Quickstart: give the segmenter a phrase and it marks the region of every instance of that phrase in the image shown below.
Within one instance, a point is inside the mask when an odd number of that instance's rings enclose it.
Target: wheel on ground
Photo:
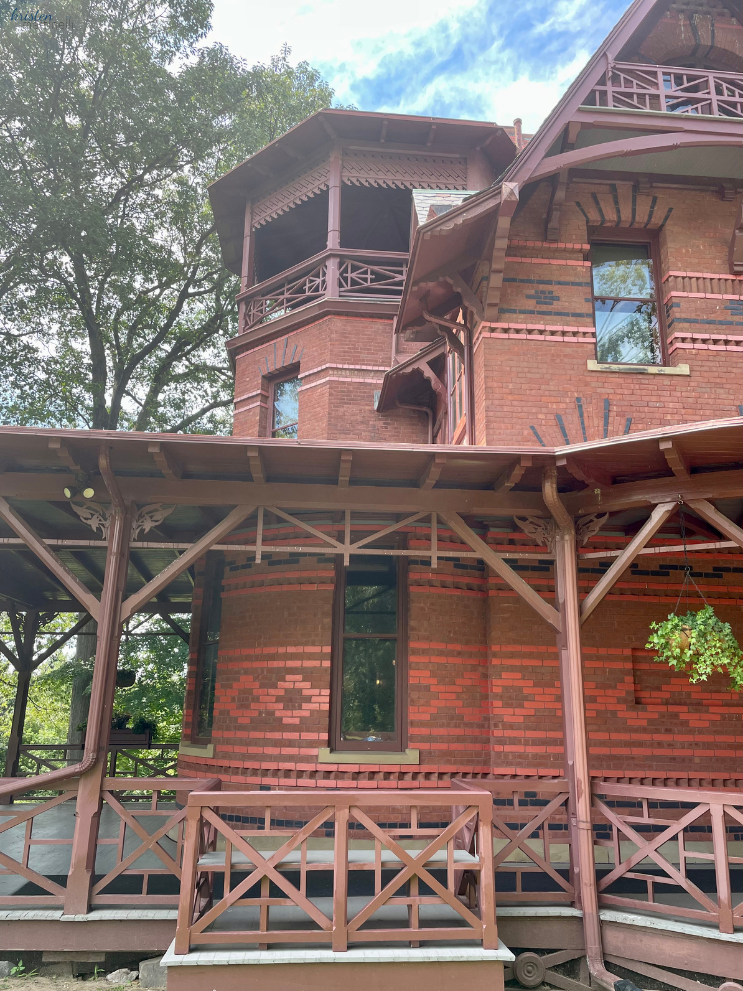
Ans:
[[[522,987],[529,988],[536,988],[543,982],[545,975],[546,969],[541,957],[537,954],[533,952],[525,952],[518,955],[513,966],[513,972],[516,979]]]

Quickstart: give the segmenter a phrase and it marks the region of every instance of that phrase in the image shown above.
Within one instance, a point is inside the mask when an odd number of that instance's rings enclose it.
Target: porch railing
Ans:
[[[91,857],[85,849],[79,855],[95,866],[89,902],[91,906],[177,906],[183,858],[185,803],[188,793],[197,788],[202,794],[220,787],[219,779],[180,779],[108,777],[103,780],[100,824]],[[78,782],[73,778],[57,796],[0,807],[0,905],[7,907],[64,907],[69,894],[67,882],[74,866],[72,859],[78,820],[76,809]],[[200,840],[203,850],[214,847],[215,837],[208,823]]]
[[[743,74],[651,65],[614,63],[591,92],[584,105],[620,109],[668,112],[683,114],[720,116],[743,118]]]
[[[238,295],[241,311],[240,332],[244,333],[260,325],[286,315],[324,297],[398,302],[401,297],[407,271],[408,253],[366,251],[346,249],[324,251],[268,280],[254,286]]]
[[[344,952],[350,943],[404,941],[416,947],[423,941],[478,940],[486,948],[497,948],[492,847],[492,800],[488,792],[443,790],[414,793],[351,791],[190,794],[175,952],[183,955],[194,945],[232,944],[321,943]],[[218,833],[218,850],[205,853],[202,838],[208,825]],[[469,890],[469,899],[459,892]]]
[[[732,933],[743,924],[743,793],[739,792],[618,784],[599,781],[594,784],[594,805],[599,821],[596,843],[611,852],[609,864],[597,871],[599,904],[715,923],[722,933]]]
[[[173,776],[177,774],[178,743],[153,743],[144,748],[121,745],[109,745],[108,750],[108,776],[141,777]],[[22,744],[19,749],[19,767],[24,776],[32,776],[73,764],[80,760],[82,749],[81,744]]]

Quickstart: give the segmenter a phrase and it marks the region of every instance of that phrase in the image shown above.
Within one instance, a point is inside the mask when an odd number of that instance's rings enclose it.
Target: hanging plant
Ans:
[[[707,680],[715,672],[726,673],[731,679],[731,691],[743,690],[743,654],[729,623],[719,620],[711,606],[706,605],[696,613],[689,610],[684,617],[671,613],[666,620],[659,623],[651,623],[652,632],[645,648],[658,651],[658,661],[666,663],[675,670],[686,674],[692,684]]]

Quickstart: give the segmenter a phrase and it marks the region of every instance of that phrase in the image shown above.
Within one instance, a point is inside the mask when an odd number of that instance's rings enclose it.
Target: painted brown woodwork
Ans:
[[[669,466],[676,477],[688,481],[689,475],[688,467],[684,456],[679,447],[678,443],[671,440],[661,440],[659,443],[659,448],[663,453]]]
[[[419,488],[425,490],[433,489],[441,474],[446,463],[446,454],[436,454],[431,460],[428,467],[419,480]]]
[[[152,455],[155,462],[165,478],[171,481],[176,481],[180,479],[182,475],[182,468],[164,444],[157,442],[148,443],[148,452]]]

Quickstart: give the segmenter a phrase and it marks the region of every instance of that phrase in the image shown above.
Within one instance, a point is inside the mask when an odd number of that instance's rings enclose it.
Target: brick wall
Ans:
[[[427,558],[411,558],[409,570],[409,671],[408,746],[420,749],[420,767],[316,764],[317,747],[327,747],[332,631],[333,561],[329,556],[306,557],[275,555],[257,566],[242,555],[231,555],[227,561],[213,740],[216,746],[215,759],[181,758],[181,773],[215,773],[246,787],[281,784],[332,787],[334,782],[406,787],[446,785],[452,776],[519,773],[560,775],[563,768],[562,723],[558,662],[554,631],[496,576],[471,559],[445,560],[433,571]],[[591,772],[620,777],[650,774],[699,777],[737,774],[743,749],[739,741],[743,700],[729,691],[723,675],[693,687],[683,676],[660,664],[644,649],[651,621],[665,618],[676,604],[683,574],[683,556],[639,557],[583,627],[583,658]],[[695,580],[720,617],[743,639],[743,558],[733,551],[697,552],[692,558]],[[554,576],[547,559],[517,564],[525,580],[554,602]],[[496,549],[536,549],[524,533],[490,533],[487,540]],[[581,594],[587,594],[611,561],[583,560],[579,575]],[[588,545],[594,551],[624,547],[626,537],[598,534]],[[184,735],[189,732],[193,693],[190,687],[184,714]],[[409,546],[426,544],[419,528],[409,528]],[[459,546],[441,534],[440,549]],[[692,595],[692,609],[701,603]]]

